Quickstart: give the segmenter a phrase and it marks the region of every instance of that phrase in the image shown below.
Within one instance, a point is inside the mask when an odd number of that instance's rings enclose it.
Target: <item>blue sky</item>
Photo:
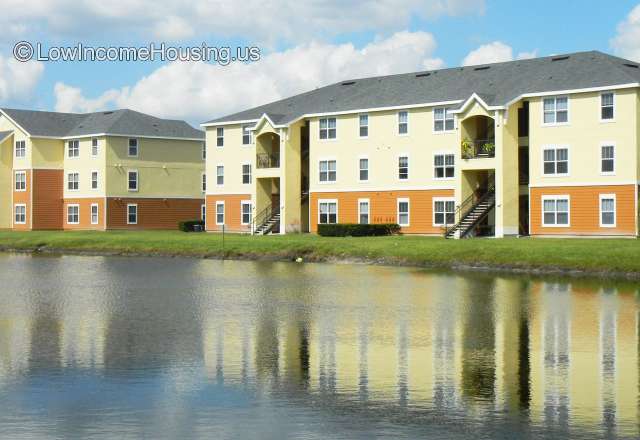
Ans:
[[[252,16],[251,11],[266,3],[255,0],[247,0],[243,6],[231,1],[192,0],[187,8],[180,0],[85,0],[81,2],[64,0],[27,0],[0,0],[2,34],[0,38],[0,105],[63,111],[92,111],[118,107],[128,107],[165,117],[183,118],[195,124],[219,115],[226,114],[346,78],[400,72],[526,57],[595,49],[640,60],[640,1],[539,1],[523,7],[521,2],[498,0],[383,0],[376,2],[355,0],[349,8],[337,0],[309,3],[277,0],[267,3],[265,14]],[[213,66],[195,63],[103,62],[53,62],[20,64],[11,59],[12,46],[20,39],[50,45],[140,45],[164,41],[183,46],[198,45],[204,41],[215,46],[260,46],[264,59],[252,65]]]

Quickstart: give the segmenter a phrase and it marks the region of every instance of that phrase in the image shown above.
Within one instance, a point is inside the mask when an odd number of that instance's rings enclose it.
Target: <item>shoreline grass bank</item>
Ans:
[[[294,260],[299,257],[308,262],[326,262],[349,261],[373,264],[402,265],[431,268],[505,271],[525,273],[562,273],[606,277],[640,279],[640,241],[633,239],[552,239],[495,239],[449,240],[433,237],[406,236],[345,238],[321,237],[315,235],[257,236],[226,234],[223,242],[222,234],[186,233],[175,231],[110,231],[106,232],[80,231],[44,231],[26,232],[0,231],[0,251],[98,255],[122,255],[177,256],[204,258]]]

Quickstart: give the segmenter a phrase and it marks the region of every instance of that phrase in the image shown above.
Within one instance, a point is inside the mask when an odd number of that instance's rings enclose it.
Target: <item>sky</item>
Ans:
[[[328,0],[324,1],[248,0],[0,0],[0,106],[66,112],[88,112],[125,107],[166,118],[183,119],[195,124],[346,79],[468,65],[588,50],[598,50],[640,62],[640,1],[617,0],[608,2],[583,0],[521,2],[509,0]],[[261,60],[252,62],[236,62],[225,66],[212,62],[180,61],[94,62],[32,61],[21,63],[13,58],[13,46],[22,40],[48,48],[62,46],[146,46],[152,43],[186,47],[197,46],[260,47]]]

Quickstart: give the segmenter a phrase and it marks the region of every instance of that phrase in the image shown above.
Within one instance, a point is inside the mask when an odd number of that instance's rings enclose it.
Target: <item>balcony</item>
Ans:
[[[262,153],[256,155],[256,165],[258,169],[262,169],[279,168],[280,166],[280,154],[270,154]]]
[[[461,142],[462,158],[465,159],[488,158],[495,158],[495,139],[483,139],[469,140],[467,139]]]

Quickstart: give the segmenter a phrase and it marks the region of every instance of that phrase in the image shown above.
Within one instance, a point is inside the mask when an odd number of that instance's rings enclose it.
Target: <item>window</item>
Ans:
[[[319,137],[321,140],[332,139],[336,139],[337,137],[336,122],[336,118],[322,118],[319,122]]]
[[[398,176],[400,180],[407,180],[409,177],[409,161],[408,156],[400,156],[398,160]]]
[[[409,214],[409,199],[398,199],[397,204],[397,223],[401,226],[409,226],[410,215]]]
[[[206,173],[202,173],[201,176],[201,184],[202,192],[206,192]]]
[[[91,176],[91,189],[98,189],[98,172],[96,171],[92,171]]]
[[[370,216],[369,207],[369,199],[359,199],[358,202],[358,216],[359,220],[358,220],[360,224],[369,224],[369,214]]]
[[[26,205],[24,204],[16,204],[14,210],[14,223],[17,224],[26,224]]]
[[[615,174],[615,147],[612,145],[601,145],[601,174]]]
[[[547,125],[562,124],[568,122],[568,97],[551,97],[543,99],[543,122]]]
[[[556,226],[565,227],[569,226],[569,196],[555,196],[551,197],[542,197],[543,205],[543,226]]]
[[[79,173],[69,173],[67,177],[67,189],[70,191],[75,191],[79,190]]]
[[[206,143],[204,142],[203,142],[201,147],[202,151],[202,160],[206,160],[207,151],[206,147]]]
[[[222,165],[218,165],[216,168],[216,184],[219,185],[223,185],[224,183],[224,166]]]
[[[136,225],[138,222],[138,208],[137,204],[128,204],[127,207],[127,224],[132,225]]]
[[[337,176],[337,165],[336,160],[323,160],[319,162],[319,182],[336,182]]]
[[[319,224],[333,224],[337,223],[337,201],[333,200],[319,200]]]
[[[71,204],[67,206],[67,224],[79,224],[79,205],[75,204]]]
[[[368,137],[368,131],[369,125],[368,121],[369,121],[367,113],[362,115],[359,115],[359,137],[364,138]]]
[[[433,221],[434,226],[440,226],[451,225],[455,224],[455,199],[442,199],[434,198],[433,207],[434,216]]]
[[[201,206],[201,219],[205,224],[206,226],[206,205],[204,204],[202,205]]]
[[[14,187],[15,191],[19,192],[23,192],[26,191],[26,171],[16,171],[15,174],[15,178]]]
[[[99,209],[98,204],[91,204],[90,208],[91,210],[91,224],[96,226],[99,222]]]
[[[251,223],[252,219],[252,205],[250,201],[242,201],[241,204],[241,224],[244,225],[248,225]]]
[[[224,145],[224,127],[218,127],[216,130],[216,143],[217,147],[223,147]]]
[[[453,131],[455,128],[455,117],[451,109],[442,107],[433,109],[434,127],[434,131],[437,132]]]
[[[138,171],[134,170],[130,170],[129,172],[128,170],[128,191],[138,191]]]
[[[26,143],[23,139],[22,141],[16,141],[15,144],[15,158],[24,158],[26,155]]]
[[[98,139],[96,138],[92,138],[92,142],[91,151],[92,157],[97,157],[98,155],[99,150],[98,149]]]
[[[434,157],[434,177],[437,179],[453,178],[455,173],[455,154],[436,154]]]
[[[360,158],[359,161],[359,180],[365,182],[363,181],[368,181],[369,175],[369,165],[368,158]]]
[[[221,202],[216,202],[216,225],[224,225],[225,219],[225,205],[223,201]]]
[[[79,157],[79,141],[77,140],[72,140],[68,141],[68,157],[70,158],[74,158]]]
[[[402,112],[398,112],[398,134],[403,135],[409,134],[408,133],[408,112],[406,111],[400,111]]]
[[[249,145],[253,144],[253,134],[251,129],[254,128],[250,125],[243,125],[242,128],[242,144],[245,145]]]
[[[543,149],[543,175],[568,175],[569,171],[569,157],[568,148],[564,147],[563,148],[555,147],[551,147]]]
[[[250,164],[243,164],[242,167],[242,183],[245,184],[251,184],[252,180],[252,165]]]
[[[615,194],[600,194],[600,227],[616,227],[616,198]]]
[[[137,157],[139,153],[138,148],[139,147],[138,143],[138,139],[132,138],[128,140],[128,156],[131,157]]]
[[[610,92],[601,94],[601,114],[600,116],[602,121],[610,121],[614,120],[615,115],[614,106],[615,108],[614,99],[614,93]]]

